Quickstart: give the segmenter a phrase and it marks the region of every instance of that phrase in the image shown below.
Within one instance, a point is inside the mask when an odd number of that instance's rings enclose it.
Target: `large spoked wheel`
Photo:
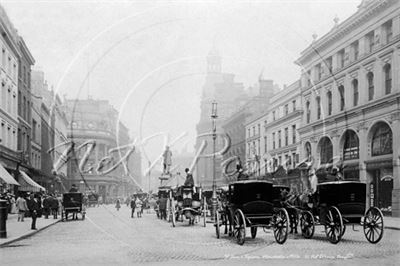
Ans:
[[[237,210],[236,211],[234,217],[234,235],[236,236],[237,242],[239,245],[243,245],[245,241],[246,229],[246,223],[245,218],[243,212],[239,209]]]
[[[310,211],[305,211],[301,213],[300,222],[300,224],[302,235],[304,238],[309,239],[313,237],[315,230],[315,221],[313,216]]]
[[[257,234],[257,227],[251,227],[251,236],[253,240],[256,236]]]
[[[289,216],[286,210],[280,207],[274,217],[274,228],[273,228],[275,240],[280,244],[283,244],[287,239],[289,228]]]
[[[363,223],[363,227],[365,236],[369,242],[375,244],[379,242],[382,238],[383,237],[384,229],[383,215],[381,211],[377,208],[376,207],[373,207],[369,208],[364,217]]]
[[[171,204],[171,208],[170,206],[171,212],[170,216],[171,215],[172,226],[175,227],[176,225],[176,213],[174,201],[172,199]]]
[[[326,235],[330,242],[334,244],[337,244],[341,239],[342,234],[343,230],[343,222],[342,217],[339,210],[335,207],[330,207],[326,215],[325,225],[325,229]]]
[[[215,213],[214,220],[214,224],[216,232],[216,236],[219,240],[220,236],[220,219],[218,211],[216,212]]]

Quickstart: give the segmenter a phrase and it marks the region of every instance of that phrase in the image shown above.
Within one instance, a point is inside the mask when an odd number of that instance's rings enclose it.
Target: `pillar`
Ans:
[[[392,217],[400,217],[400,179],[399,181],[400,175],[400,113],[397,113],[392,116],[392,120],[393,148],[393,180],[392,203]]]

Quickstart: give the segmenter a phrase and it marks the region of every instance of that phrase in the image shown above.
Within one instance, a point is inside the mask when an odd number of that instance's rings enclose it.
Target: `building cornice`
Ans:
[[[335,27],[318,40],[314,42],[302,52],[300,58],[296,60],[296,64],[303,65],[309,58],[313,56],[327,47],[331,45],[335,42],[341,39],[346,35],[350,33],[352,30],[356,29],[370,19],[370,17],[375,15],[385,8],[397,2],[399,0],[377,0],[379,1],[374,1],[366,8],[361,8],[355,13],[350,17],[336,27]]]

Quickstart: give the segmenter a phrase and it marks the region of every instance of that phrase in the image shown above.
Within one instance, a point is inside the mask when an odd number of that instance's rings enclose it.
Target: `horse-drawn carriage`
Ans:
[[[375,207],[370,207],[366,212],[366,184],[353,181],[335,181],[318,184],[316,193],[310,196],[307,203],[299,204],[290,207],[296,209],[300,215],[300,226],[302,234],[305,238],[313,238],[316,224],[324,226],[326,235],[330,242],[336,244],[342,239],[346,229],[346,225],[352,225],[354,230],[354,225],[358,224],[362,225],[365,237],[371,243],[378,243],[382,238],[384,229],[383,216],[380,210]]]
[[[206,225],[206,205],[205,200],[202,196],[202,191],[200,187],[182,186],[177,189],[176,193],[170,193],[170,209],[172,225],[175,227],[177,221],[183,222],[184,218],[185,218],[189,221],[189,225],[193,225],[196,218],[202,217],[204,228]]]
[[[220,238],[220,227],[224,225],[229,229],[229,235],[236,237],[237,243],[243,246],[246,236],[246,228],[250,227],[251,237],[255,238],[257,234],[257,228],[260,227],[264,229],[273,229],[275,239],[279,244],[283,244],[287,238],[289,226],[289,219],[287,211],[283,208],[274,206],[274,190],[271,182],[259,180],[247,180],[245,181],[238,181],[233,183],[228,186],[228,190],[226,194],[226,200],[219,200],[218,204],[219,208],[215,215],[214,220],[217,238]]]
[[[99,201],[98,203],[99,195],[97,193],[91,192],[92,193],[88,193],[88,207],[92,207],[99,206]]]
[[[68,220],[68,216],[71,212],[73,220],[78,218],[78,212],[81,216],[82,220],[84,220],[86,212],[85,207],[83,203],[83,193],[71,192],[69,193],[64,193],[63,195],[62,204],[61,221]]]

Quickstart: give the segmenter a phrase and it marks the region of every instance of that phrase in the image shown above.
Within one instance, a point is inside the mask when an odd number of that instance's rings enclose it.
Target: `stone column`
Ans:
[[[393,148],[393,180],[392,203],[392,217],[400,217],[400,179],[399,181],[400,175],[400,112],[392,115],[392,120]]]
[[[366,205],[368,209],[370,205],[370,187],[371,179],[367,171],[366,165],[365,161],[366,161],[368,157],[367,132],[368,128],[365,124],[364,122],[360,122],[360,123],[357,128],[358,128],[359,146],[359,170],[360,182],[367,184],[366,189]]]
[[[385,95],[384,77],[383,68],[384,62],[380,60],[376,62],[375,63],[373,68],[374,78],[374,99],[380,98],[381,97]]]

